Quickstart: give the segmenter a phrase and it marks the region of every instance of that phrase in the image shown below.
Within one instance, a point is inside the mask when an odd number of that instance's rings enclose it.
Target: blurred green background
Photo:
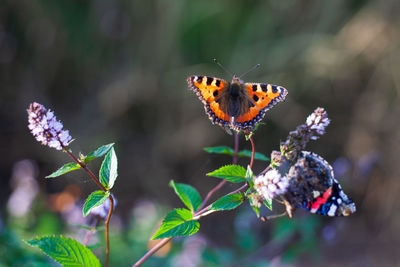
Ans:
[[[194,185],[203,196],[219,181],[204,174],[232,161],[229,157],[205,154],[203,147],[233,144],[233,138],[216,126],[211,125],[198,98],[187,89],[186,76],[198,74],[232,79],[211,61],[215,57],[232,72],[241,73],[258,63],[262,66],[246,76],[245,81],[279,84],[289,89],[287,100],[268,112],[254,138],[258,152],[268,154],[318,106],[324,107],[333,121],[320,140],[310,143],[308,149],[319,154],[332,163],[341,186],[357,203],[357,213],[347,218],[327,218],[298,211],[293,219],[281,219],[264,223],[258,220],[247,204],[237,210],[212,215],[202,220],[200,232],[191,238],[177,239],[161,255],[148,261],[146,266],[268,266],[295,265],[394,266],[400,264],[400,217],[399,213],[400,167],[398,154],[400,150],[400,2],[396,0],[376,1],[351,0],[321,1],[275,0],[225,1],[150,0],[146,1],[78,0],[2,0],[0,4],[0,170],[0,266],[47,266],[55,263],[20,241],[45,233],[64,233],[82,242],[87,232],[72,225],[90,223],[82,218],[80,208],[85,197],[96,188],[84,173],[78,171],[50,181],[43,178],[69,160],[65,154],[39,145],[28,131],[26,108],[34,100],[53,110],[76,140],[72,145],[73,152],[88,152],[103,144],[115,142],[119,161],[119,178],[114,188],[118,206],[112,219],[111,248],[111,266],[130,266],[146,251],[149,237],[168,210],[181,205],[168,184],[170,179]],[[103,258],[102,233],[91,238],[90,244],[101,244],[95,252]],[[266,162],[256,162],[253,172],[257,173],[266,167]],[[241,149],[250,149],[250,144],[241,137]],[[235,187],[228,185],[220,193],[232,191]],[[240,164],[247,165],[248,159],[241,159]],[[278,203],[275,213],[283,209]],[[97,170],[99,161],[91,169]]]

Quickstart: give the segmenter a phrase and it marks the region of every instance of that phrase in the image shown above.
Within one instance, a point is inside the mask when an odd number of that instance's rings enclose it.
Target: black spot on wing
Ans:
[[[259,99],[257,95],[254,95],[253,98],[255,102],[258,102]]]
[[[272,91],[274,94],[278,92],[277,86],[275,85],[271,85]]]
[[[252,85],[252,88],[254,92],[257,91],[257,85]]]
[[[211,84],[214,79],[211,77],[207,77],[207,83],[206,81],[207,85],[211,85]]]
[[[215,97],[218,96],[218,91],[216,89],[213,93],[214,98]]]
[[[215,83],[217,87],[220,87],[220,82],[221,84],[220,80],[216,80],[216,83]]]
[[[266,84],[262,84],[260,85],[263,92],[267,92],[267,88]]]

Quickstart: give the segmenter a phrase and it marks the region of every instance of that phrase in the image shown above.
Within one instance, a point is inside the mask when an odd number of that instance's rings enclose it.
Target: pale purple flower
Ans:
[[[27,110],[28,116],[28,127],[31,131],[37,141],[41,142],[41,144],[60,150],[68,146],[72,138],[69,134],[69,130],[63,130],[63,125],[59,120],[58,122],[56,118],[51,110],[47,110],[44,106],[35,102],[31,104]]]
[[[281,195],[285,193],[289,185],[288,180],[285,176],[281,176],[281,175],[277,169],[272,169],[270,170],[264,174],[260,175],[256,177],[254,183],[254,187],[259,194],[265,198],[263,199],[272,199],[279,195]]]
[[[322,135],[325,133],[325,128],[329,125],[330,121],[325,110],[322,108],[317,108],[312,114],[307,117],[306,124],[310,130],[313,134],[310,138],[312,140],[316,140]]]

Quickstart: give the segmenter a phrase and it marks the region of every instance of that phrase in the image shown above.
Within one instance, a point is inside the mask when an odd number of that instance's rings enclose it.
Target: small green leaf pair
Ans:
[[[82,156],[81,159],[84,164],[88,164],[91,161],[96,158],[104,156],[113,147],[114,143],[104,145],[100,147],[94,151],[90,152],[87,156]],[[66,164],[61,167],[56,171],[45,177],[48,178],[54,178],[60,176],[64,174],[81,168],[82,167],[78,164],[74,162],[71,162]]]
[[[84,216],[87,216],[93,208],[101,205],[110,195],[110,191],[114,185],[118,175],[117,169],[118,163],[117,157],[115,151],[113,147],[111,147],[105,156],[99,171],[99,179],[101,183],[107,191],[99,190],[91,193],[84,204],[83,213]],[[105,149],[102,149],[98,155],[104,154]],[[101,146],[98,150],[102,148]]]
[[[245,196],[251,196],[251,192],[255,190],[253,189],[254,183],[254,175],[252,171],[248,165],[247,170],[242,167],[238,165],[226,165],[206,175],[224,179],[225,180],[234,183],[247,182],[250,187]],[[249,197],[250,203],[258,218],[259,216],[259,209],[252,201]],[[264,205],[272,211],[272,201],[273,200],[269,199],[264,201]],[[241,196],[237,195],[236,198],[237,202],[240,198],[244,199],[245,198],[242,194]],[[234,206],[234,203],[231,204]],[[231,195],[225,196],[227,197]],[[238,204],[239,205],[242,203]]]
[[[195,188],[189,185],[181,183],[175,183],[172,179],[169,184],[174,190],[177,195],[188,209],[180,208],[182,209],[175,209],[168,213],[164,219],[161,226],[151,239],[165,238],[167,237],[182,236],[186,236],[191,235],[195,233],[199,230],[200,225],[198,221],[193,220],[193,215],[196,210],[200,207],[202,201],[201,197],[198,192]]]
[[[215,147],[208,147],[204,148],[205,151],[209,153],[222,154],[232,156],[236,155],[235,154],[235,152],[233,148],[226,146],[219,146]],[[270,159],[268,157],[261,153],[257,152],[255,152],[254,159],[264,161],[270,161]],[[240,150],[237,155],[240,157],[250,157],[251,159],[252,152],[249,150]]]
[[[153,239],[181,236],[187,236],[191,235],[195,233],[199,230],[200,226],[199,222],[193,219],[193,215],[191,211],[183,208],[179,209],[175,209],[168,213],[164,219],[161,226],[157,232],[156,232],[152,238]]]
[[[161,226],[151,239],[167,238],[170,237],[184,236],[188,236],[194,234],[198,231],[200,227],[200,223],[194,219],[193,214],[190,210],[182,208],[178,209],[174,209],[165,216]],[[243,193],[237,193],[235,194],[231,194],[223,197],[218,200],[211,205],[210,210],[228,210],[233,209],[237,207],[244,202]]]
[[[199,230],[200,226],[198,219],[194,218],[194,215],[201,205],[202,200],[197,190],[191,186],[180,183],[175,183],[172,179],[170,185],[181,200],[188,209],[182,208],[173,210],[166,215],[159,229],[154,235],[152,239],[166,238],[180,236],[188,236],[194,234]],[[210,206],[209,210],[213,211],[230,210],[235,208],[244,202],[245,199],[243,193],[236,193],[221,197]]]
[[[87,216],[93,208],[99,206],[108,198],[110,194],[109,190],[113,187],[118,175],[117,169],[118,165],[117,157],[115,151],[113,147],[114,143],[104,145],[91,152],[85,156],[81,156],[80,159],[83,164],[87,164],[94,159],[105,156],[99,171],[99,181],[104,187],[107,191],[103,191],[99,190],[94,192],[90,194],[85,203],[83,209],[83,215]],[[64,165],[56,171],[45,177],[48,178],[53,178],[81,168],[80,164],[73,162],[71,162]]]

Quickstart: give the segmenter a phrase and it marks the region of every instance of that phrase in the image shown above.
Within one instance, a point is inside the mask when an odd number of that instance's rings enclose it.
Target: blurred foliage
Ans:
[[[166,258],[152,258],[147,266],[179,265],[188,253],[202,266],[217,266],[251,262],[256,266],[287,260],[300,265],[320,261],[334,265],[399,265],[400,256],[397,252],[400,236],[398,229],[400,218],[398,193],[400,189],[398,154],[400,139],[400,63],[399,2],[395,0],[282,1],[276,0],[193,1],[139,0],[56,0],[22,1],[2,0],[0,13],[0,151],[3,156],[0,162],[2,217],[0,260],[3,266],[31,264],[37,261],[45,265],[50,262],[19,240],[32,238],[32,234],[71,232],[67,219],[79,220],[83,215],[73,215],[70,204],[79,205],[95,187],[79,172],[49,181],[43,178],[65,162],[65,155],[41,146],[35,142],[26,127],[26,109],[31,102],[37,101],[54,110],[76,141],[72,145],[74,152],[89,152],[105,142],[115,142],[119,161],[119,181],[114,192],[118,200],[111,240],[113,266],[133,264],[146,250],[147,242],[166,210],[181,204],[167,184],[169,180],[191,184],[204,196],[218,181],[204,174],[230,163],[228,157],[206,154],[202,148],[213,146],[232,146],[233,139],[217,127],[211,125],[195,95],[186,90],[186,77],[195,73],[231,79],[210,60],[215,57],[229,69],[240,74],[258,62],[262,67],[244,77],[249,81],[268,82],[285,86],[289,92],[288,99],[269,112],[254,137],[257,151],[266,155],[279,147],[279,142],[317,106],[325,107],[332,121],[325,136],[309,148],[332,163],[346,192],[355,199],[358,213],[348,218],[323,218],[298,212],[291,221],[281,220],[262,223],[252,215],[239,220],[248,207],[241,208],[239,213],[230,212],[204,219],[200,232],[192,238],[178,240],[171,246]],[[16,216],[10,210],[11,196],[18,190],[13,181],[17,162],[32,158],[37,166],[33,177],[38,184],[38,195],[28,213]],[[150,219],[145,212],[134,213],[140,203],[149,203],[150,198],[154,212]],[[255,173],[265,168],[265,163],[257,161],[254,168]],[[249,149],[250,145],[242,138],[240,149]],[[246,157],[238,162],[244,166],[249,163]],[[157,202],[169,207],[163,210]],[[281,235],[282,241],[273,238]]]

